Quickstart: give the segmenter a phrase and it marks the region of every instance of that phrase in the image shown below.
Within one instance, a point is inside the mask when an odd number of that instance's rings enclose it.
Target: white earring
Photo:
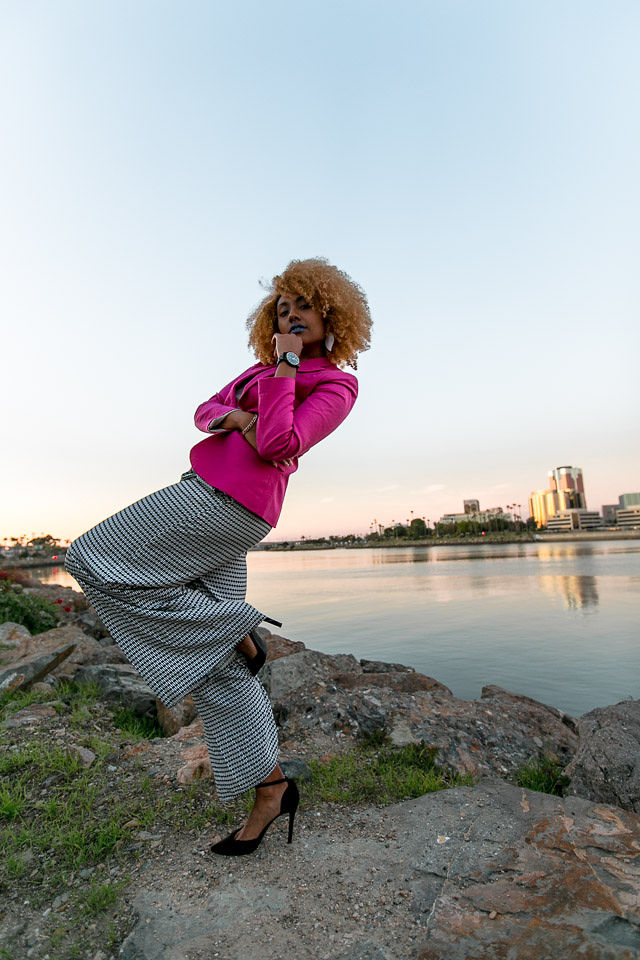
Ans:
[[[332,348],[335,342],[335,338],[333,332],[329,331],[325,338],[325,346],[327,351],[331,351]]]

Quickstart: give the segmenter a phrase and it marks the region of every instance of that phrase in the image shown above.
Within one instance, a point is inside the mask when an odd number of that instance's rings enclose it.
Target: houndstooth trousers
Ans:
[[[268,696],[235,646],[265,616],[245,601],[247,550],[261,541],[271,528],[268,523],[227,495],[210,486],[192,470],[187,470],[177,483],[156,491],[113,515],[78,537],[69,547],[64,567],[77,581],[129,661],[166,705],[171,707],[190,692],[202,719],[218,795],[225,802],[264,780],[278,762],[277,732]]]

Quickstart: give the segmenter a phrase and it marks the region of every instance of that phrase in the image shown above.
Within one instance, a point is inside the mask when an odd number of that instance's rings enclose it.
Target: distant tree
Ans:
[[[57,548],[60,542],[59,538],[54,538],[52,535],[48,534],[43,536],[34,538],[28,541],[27,546],[43,549],[50,548]]]
[[[414,518],[410,524],[409,534],[412,539],[418,539],[425,538],[428,534],[426,523],[422,518]]]

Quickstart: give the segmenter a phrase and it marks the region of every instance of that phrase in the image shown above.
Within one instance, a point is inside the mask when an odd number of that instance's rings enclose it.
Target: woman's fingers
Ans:
[[[301,355],[303,347],[303,342],[301,337],[295,334],[289,334],[275,333],[272,338],[272,343],[274,343],[274,354],[276,357],[285,352],[294,352],[297,356]]]

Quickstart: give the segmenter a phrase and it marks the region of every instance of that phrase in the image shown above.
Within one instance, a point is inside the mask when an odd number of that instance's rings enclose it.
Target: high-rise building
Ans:
[[[535,491],[530,495],[529,502],[530,514],[534,517],[537,527],[546,527],[549,520],[560,511],[580,509],[584,510],[587,506],[582,469],[570,466],[560,466],[548,472],[549,483],[548,489]]]
[[[531,515],[535,520],[538,528],[547,526],[548,520],[556,514],[558,507],[558,497],[555,491],[547,489],[532,492],[529,498],[529,510]]]
[[[479,501],[476,499],[467,499],[463,501],[464,513],[467,515],[475,514],[479,513],[480,509]]]
[[[631,493],[621,494],[619,497],[619,504],[622,509],[627,509],[634,506],[640,506],[640,491],[635,493]]]
[[[549,489],[558,493],[559,509],[586,509],[587,505],[584,487],[582,469],[569,466],[560,466],[549,472]]]

